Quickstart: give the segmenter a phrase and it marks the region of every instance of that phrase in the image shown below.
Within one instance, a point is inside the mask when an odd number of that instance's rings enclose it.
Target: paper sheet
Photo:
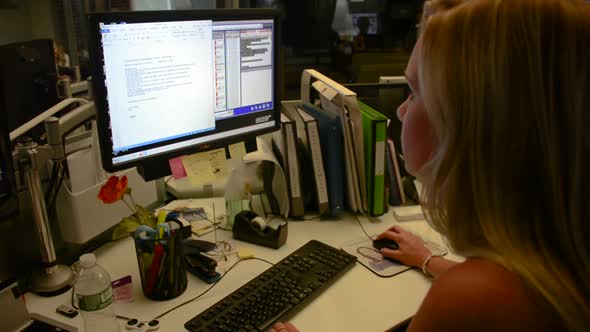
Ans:
[[[229,149],[231,158],[234,159],[241,159],[245,154],[246,156],[246,150],[244,142],[241,142],[229,145]]]
[[[156,213],[161,210],[170,211],[177,211],[181,213],[178,219],[185,224],[190,224],[193,234],[200,236],[208,233],[214,230],[215,226],[220,226],[224,220],[225,210],[223,203],[214,205],[209,202],[206,202],[202,199],[182,199],[173,201],[166,205],[156,210]],[[201,219],[193,218],[191,210],[193,211],[200,208],[204,211]],[[184,216],[186,211],[191,216]]]
[[[197,185],[212,182],[212,181],[226,177],[228,173],[225,155],[225,148],[198,153],[182,158],[182,163],[192,185]]]
[[[398,221],[424,220],[425,218],[421,205],[413,205],[411,206],[403,206],[393,207],[393,214],[394,218]]]

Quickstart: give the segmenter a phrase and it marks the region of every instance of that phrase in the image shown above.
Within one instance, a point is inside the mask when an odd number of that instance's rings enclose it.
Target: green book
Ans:
[[[359,106],[362,114],[363,134],[365,149],[365,163],[367,190],[367,197],[368,211],[369,215],[376,216],[384,214],[386,209],[385,202],[385,175],[387,134],[386,134],[388,118],[383,115],[369,106],[359,101]]]

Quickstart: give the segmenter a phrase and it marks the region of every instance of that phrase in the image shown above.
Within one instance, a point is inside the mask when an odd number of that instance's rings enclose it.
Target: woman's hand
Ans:
[[[399,247],[397,250],[393,250],[386,248],[381,248],[381,253],[385,256],[391,258],[411,267],[421,267],[426,257],[431,254],[431,251],[425,246],[423,241],[415,235],[399,226],[393,226],[383,233],[377,236],[377,239],[387,239],[396,241]]]
[[[283,324],[282,322],[278,322],[267,332],[299,332],[299,331],[293,324],[288,322],[288,323]]]

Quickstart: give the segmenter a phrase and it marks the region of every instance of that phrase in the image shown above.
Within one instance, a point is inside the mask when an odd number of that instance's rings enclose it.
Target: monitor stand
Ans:
[[[69,289],[74,279],[74,273],[69,267],[57,263],[57,258],[52,234],[44,198],[39,171],[39,160],[41,159],[37,144],[31,141],[22,141],[17,144],[15,151],[19,167],[19,171],[24,175],[24,179],[29,192],[32,209],[40,247],[43,266],[42,268],[34,272],[31,282],[31,290],[41,296],[51,296],[63,293]]]

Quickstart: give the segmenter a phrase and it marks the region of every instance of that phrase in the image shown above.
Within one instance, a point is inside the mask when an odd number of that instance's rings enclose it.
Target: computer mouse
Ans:
[[[379,250],[383,248],[387,248],[393,250],[397,250],[399,247],[397,243],[393,240],[383,238],[381,239],[373,240],[373,247]]]

